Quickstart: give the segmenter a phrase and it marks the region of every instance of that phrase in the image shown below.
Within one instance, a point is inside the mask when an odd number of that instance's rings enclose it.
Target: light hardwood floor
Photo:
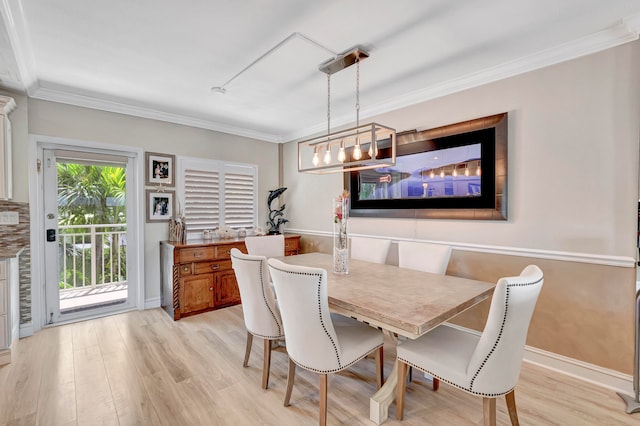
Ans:
[[[115,316],[46,329],[15,344],[12,364],[0,367],[0,425],[198,425],[316,425],[318,413],[318,376],[298,369],[290,407],[282,406],[286,384],[287,364],[286,353],[273,353],[269,389],[261,389],[262,344],[255,340],[248,369],[242,367],[246,336],[240,306],[229,308],[173,321],[160,309],[131,312]],[[516,393],[520,422],[524,425],[640,425],[640,414],[628,415],[624,413],[624,404],[612,391],[524,363]],[[438,392],[431,391],[429,383],[419,378],[408,386],[404,422],[395,421],[395,404],[391,405],[388,425],[482,425],[482,401],[442,383]],[[330,377],[328,424],[369,425],[369,396],[375,392],[374,363],[372,359],[362,361],[344,372]],[[385,372],[391,371],[396,349],[389,340],[385,345]],[[510,425],[503,397],[497,401],[499,425]]]

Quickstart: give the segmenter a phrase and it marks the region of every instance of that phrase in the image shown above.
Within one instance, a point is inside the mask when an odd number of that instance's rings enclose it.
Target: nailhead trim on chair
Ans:
[[[508,305],[510,287],[522,287],[537,284],[543,280],[542,278],[534,282],[526,283],[519,283],[507,284],[506,292],[505,309],[502,322],[498,336],[491,350],[487,355],[481,365],[476,372],[473,377],[468,388],[461,386],[439,376],[408,361],[398,357],[398,360],[403,362],[410,366],[426,373],[450,385],[476,395],[487,397],[498,397],[511,392],[512,388],[504,392],[489,394],[475,391],[472,389],[473,383],[488,360],[496,348],[501,338],[506,320]]]
[[[284,334],[277,319],[277,317],[267,302],[265,291],[264,282],[262,263],[263,263],[263,259],[256,259],[258,260],[250,259],[241,259],[232,255],[233,258],[239,261],[246,261],[259,262],[260,279],[262,295],[264,301],[278,329],[278,335],[274,336],[265,336],[250,332],[255,336],[270,340],[274,340],[279,339],[284,337]]]
[[[378,345],[355,359],[347,365],[342,365],[337,347],[325,326],[320,308],[321,304],[320,295],[320,286],[322,278],[322,274],[299,272],[294,272],[277,268],[270,264],[270,268],[286,273],[291,274],[311,276],[317,276],[318,280],[317,295],[318,307],[320,315],[321,324],[325,332],[329,338],[333,346],[336,356],[338,362],[339,368],[328,370],[320,370],[310,367],[298,362],[294,359],[290,357],[297,365],[310,371],[323,374],[329,373],[333,373],[341,371],[356,363],[358,361],[362,359],[375,350],[384,345],[382,344]]]
[[[502,322],[500,327],[500,331],[491,349],[483,361],[471,380],[470,385],[470,389],[472,389],[475,380],[481,371],[484,367],[491,356],[494,352],[502,337],[505,323],[507,318],[509,301],[510,289],[512,287],[524,287],[537,284],[541,282],[544,278],[540,278],[540,279],[534,282],[526,283],[513,283],[511,284],[507,283],[506,288],[505,308],[503,317]]]

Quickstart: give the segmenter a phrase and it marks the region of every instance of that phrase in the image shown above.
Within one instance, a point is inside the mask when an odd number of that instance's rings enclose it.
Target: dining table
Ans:
[[[465,278],[419,271],[386,264],[380,264],[350,259],[348,274],[336,274],[332,272],[332,255],[324,253],[309,253],[281,258],[287,264],[320,268],[327,270],[328,298],[329,306],[332,311],[358,320],[390,332],[395,336],[402,336],[409,339],[416,339],[439,325],[491,296],[496,284]],[[370,399],[370,419],[378,425],[384,422],[388,416],[388,408],[394,400],[397,381],[397,361],[385,383]]]

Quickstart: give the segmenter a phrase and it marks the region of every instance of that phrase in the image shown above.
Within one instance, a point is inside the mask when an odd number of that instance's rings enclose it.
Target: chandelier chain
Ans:
[[[359,127],[359,112],[360,108],[359,95],[360,71],[360,59],[359,56],[356,60],[356,127]]]
[[[330,98],[331,78],[330,74],[327,74],[327,135],[331,134],[330,133]]]

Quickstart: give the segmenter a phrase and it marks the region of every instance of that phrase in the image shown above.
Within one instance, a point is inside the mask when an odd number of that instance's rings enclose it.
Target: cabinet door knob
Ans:
[[[211,269],[214,270],[218,270],[220,268],[220,264],[213,264],[215,265],[211,265]]]
[[[213,291],[213,287],[209,287],[211,288],[208,290]]]
[[[187,270],[188,272],[190,268],[186,266],[184,266],[183,269],[186,273]]]

